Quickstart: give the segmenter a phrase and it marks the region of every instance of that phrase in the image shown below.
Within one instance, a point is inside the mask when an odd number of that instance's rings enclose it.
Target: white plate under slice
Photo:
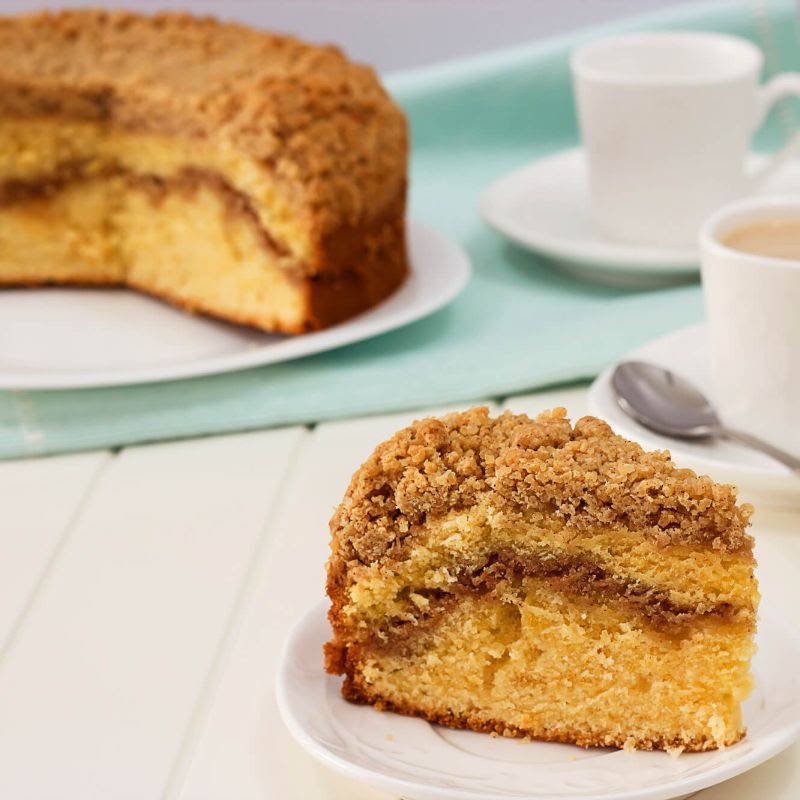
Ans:
[[[273,335],[178,311],[165,303],[125,289],[45,288],[0,290],[0,389],[64,389],[153,382],[225,372],[298,358],[369,338],[420,319],[450,302],[466,285],[471,270],[468,258],[460,247],[426,226],[409,220],[408,237],[411,272],[401,288],[377,306],[330,329],[293,337]]]
[[[628,244],[603,237],[593,226],[589,206],[585,157],[583,148],[572,148],[538,160],[500,177],[484,191],[480,201],[481,214],[489,225],[512,241],[551,260],[558,269],[585,280],[626,288],[650,288],[684,282],[695,278],[699,269],[699,256],[696,247],[673,248]],[[800,192],[800,162],[794,160],[759,188],[759,194]],[[764,157],[753,153],[748,156],[748,169],[753,170],[764,163]]]
[[[786,467],[763,454],[736,442],[719,439],[709,440],[682,440],[660,435],[645,428],[628,416],[618,405],[611,381],[612,367],[603,372],[593,383],[589,392],[589,409],[592,414],[606,420],[616,433],[638,442],[646,449],[667,449],[678,466],[691,468],[701,474],[707,474],[717,481],[736,484],[740,488],[742,499],[781,508],[800,508],[800,479]],[[637,360],[649,362],[669,369],[692,382],[709,397],[713,398],[707,330],[704,323],[679,329],[648,343],[625,356],[622,360]]]
[[[341,679],[322,672],[322,646],[331,636],[326,614],[328,603],[322,602],[306,614],[291,633],[284,650],[277,681],[277,697],[281,715],[294,738],[318,761],[346,776],[408,800],[663,800],[681,797],[744,772],[782,751],[800,736],[800,643],[795,632],[777,616],[766,612],[759,619],[758,650],[753,666],[757,686],[743,707],[748,736],[734,746],[713,752],[684,754],[676,758],[661,752],[630,752],[515,739],[493,738],[486,734],[451,729],[345,701],[340,694]]]

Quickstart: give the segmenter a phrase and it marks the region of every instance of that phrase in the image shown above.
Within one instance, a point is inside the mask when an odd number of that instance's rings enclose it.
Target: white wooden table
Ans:
[[[289,739],[276,710],[273,686],[280,645],[295,619],[321,597],[328,540],[327,522],[353,471],[380,440],[425,411],[299,427],[0,464],[2,515],[0,581],[0,798],[12,800],[158,800],[355,799],[383,797],[320,768]],[[786,799],[800,797],[800,746],[796,746],[751,773],[697,795],[705,800]],[[796,516],[760,513],[755,527],[760,542],[768,542],[785,574],[787,606],[800,622],[800,519]],[[573,416],[585,414],[586,390],[572,388],[513,398],[506,406],[529,413],[564,404]]]

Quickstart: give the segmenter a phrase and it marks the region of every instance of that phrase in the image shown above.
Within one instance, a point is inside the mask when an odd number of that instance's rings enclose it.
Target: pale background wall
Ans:
[[[313,41],[336,41],[355,58],[369,63],[384,71],[423,64],[549,36],[596,23],[673,6],[690,4],[693,0],[226,0],[128,0],[105,2],[101,0],[51,0],[42,3],[19,0],[0,0],[0,11],[7,13],[44,7],[95,6],[124,6],[146,11],[168,8],[190,9],[196,13],[210,13],[281,31],[293,32]]]

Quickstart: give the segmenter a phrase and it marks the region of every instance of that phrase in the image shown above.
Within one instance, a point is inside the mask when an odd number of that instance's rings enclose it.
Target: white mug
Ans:
[[[705,223],[700,232],[702,280],[710,335],[712,377],[716,404],[725,425],[753,434],[782,449],[800,457],[800,260],[784,259],[746,253],[727,247],[721,240],[734,228],[763,218],[800,217],[800,197],[782,198],[751,198],[723,207]]]
[[[675,247],[694,245],[702,221],[719,206],[750,193],[800,147],[798,136],[755,175],[746,174],[745,162],[751,137],[773,103],[785,95],[800,95],[800,73],[784,73],[759,86],[763,57],[760,50],[748,40],[716,33],[675,32],[625,35],[590,43],[573,50],[571,61],[579,121],[588,164],[591,205],[597,227],[607,237],[632,243]]]

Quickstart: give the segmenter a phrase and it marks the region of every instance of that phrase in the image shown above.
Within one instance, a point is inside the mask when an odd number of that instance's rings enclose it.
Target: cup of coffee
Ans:
[[[760,437],[772,444],[800,456],[800,197],[748,199],[726,206],[713,215],[700,230],[702,280],[710,334],[712,376],[716,403],[725,424]]]
[[[716,33],[667,32],[625,35],[582,45],[573,51],[571,61],[579,122],[587,158],[591,207],[598,229],[609,238],[632,243],[671,247],[694,245],[700,225],[716,207],[748,194],[800,149],[798,136],[756,174],[747,174],[745,162],[751,137],[774,102],[785,95],[800,95],[800,73],[782,73],[760,87],[759,78],[764,58],[758,47],[744,39]]]

